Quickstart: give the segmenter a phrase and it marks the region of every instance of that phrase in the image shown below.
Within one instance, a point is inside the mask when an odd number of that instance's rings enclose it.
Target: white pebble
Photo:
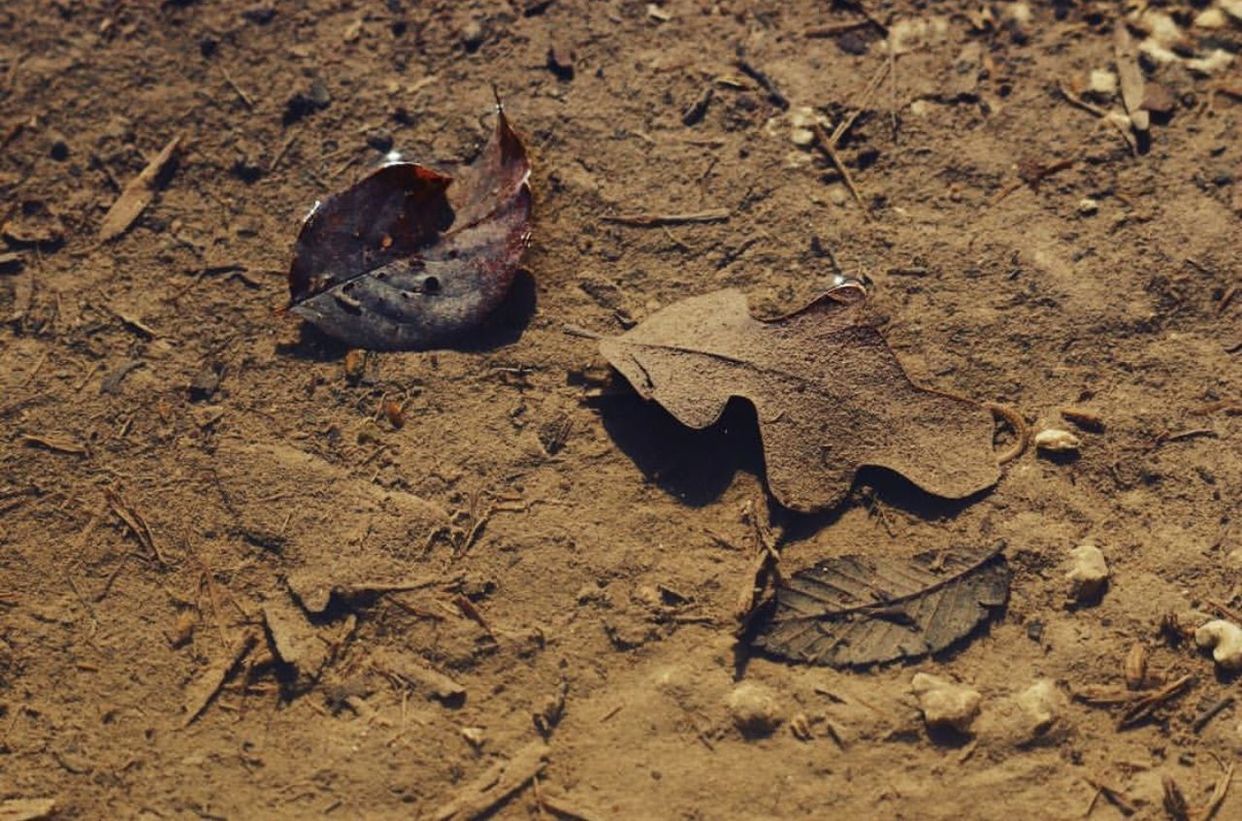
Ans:
[[[1210,75],[1218,73],[1229,67],[1233,63],[1234,55],[1220,48],[1214,50],[1206,57],[1199,59],[1190,59],[1185,62],[1186,67],[1194,72],[1206,75]]]
[[[1050,428],[1041,431],[1034,436],[1034,444],[1036,448],[1050,452],[1061,453],[1077,451],[1080,447],[1081,443],[1078,437],[1068,431],[1061,429]]]
[[[1228,23],[1228,19],[1224,11],[1218,7],[1212,7],[1205,10],[1196,16],[1194,20],[1194,26],[1205,29],[1217,29],[1224,28]]]
[[[1080,215],[1087,216],[1095,215],[1099,209],[1099,202],[1091,198],[1083,198],[1078,202],[1077,209]]]
[[[1093,93],[1106,96],[1112,96],[1117,92],[1118,86],[1118,77],[1113,71],[1105,69],[1096,69],[1091,72],[1089,79],[1088,90]]]
[[[1070,597],[1080,603],[1095,601],[1101,595],[1110,576],[1104,553],[1094,544],[1088,541],[1082,543],[1071,551],[1072,566],[1066,576],[1070,583]]]
[[[1213,650],[1213,658],[1221,668],[1233,671],[1242,670],[1242,627],[1221,619],[1206,622],[1194,632],[1196,644],[1201,648]]]
[[[928,674],[918,673],[912,679],[911,690],[916,696],[925,722],[929,728],[949,728],[962,733],[968,732],[971,724],[980,712],[981,694],[971,687]]]
[[[744,736],[753,738],[770,735],[782,722],[783,717],[778,698],[771,688],[756,682],[744,681],[735,686],[728,696],[726,702],[729,711],[735,724]]]

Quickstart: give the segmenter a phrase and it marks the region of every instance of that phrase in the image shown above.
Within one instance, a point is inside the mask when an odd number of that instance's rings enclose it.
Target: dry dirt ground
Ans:
[[[397,817],[447,815],[489,769],[517,759],[489,794],[514,786],[501,817],[1076,817],[1161,817],[1164,777],[1200,808],[1242,748],[1242,711],[1233,703],[1197,727],[1202,712],[1238,688],[1204,653],[1159,627],[1165,613],[1242,608],[1239,497],[1241,119],[1237,68],[1196,75],[1180,59],[1143,68],[1168,94],[1137,156],[1115,126],[1062,96],[1113,64],[1118,3],[1036,4],[1029,20],[1000,5],[989,24],[975,5],[877,1],[866,9],[880,24],[940,13],[947,26],[900,56],[839,148],[870,218],[826,161],[791,140],[791,119],[805,106],[838,123],[888,60],[876,25],[818,38],[807,29],[861,19],[849,4],[688,0],[533,3],[316,0],[274,3],[8,1],[0,9],[0,175],[6,248],[0,283],[0,808],[78,817]],[[1078,459],[1023,454],[990,493],[952,504],[924,496],[891,475],[867,474],[841,509],[797,517],[767,502],[752,410],[738,404],[718,427],[694,434],[616,385],[594,400],[597,347],[565,324],[608,335],[685,296],[736,286],[769,316],[801,305],[832,281],[832,255],[845,273],[868,276],[885,335],[910,374],[923,385],[1017,406],[1031,423],[1065,425],[1083,439]],[[347,358],[345,348],[281,315],[292,240],[310,204],[375,166],[388,148],[449,171],[474,157],[491,129],[492,82],[533,153],[536,218],[524,276],[503,313],[463,349]],[[941,658],[857,672],[798,666],[737,651],[733,610],[755,557],[747,509],[773,525],[789,570],[841,553],[905,555],[1005,540],[1014,578],[1006,612],[974,641]],[[1153,683],[1192,675],[1190,686],[1131,728],[1116,729],[1121,708],[1076,699],[1091,687],[1121,688],[1123,661],[1137,642],[1148,649]],[[919,670],[966,682],[983,694],[973,736],[929,735],[909,686]],[[161,192],[125,235],[101,245],[98,224],[122,187],[176,134],[184,147]],[[1088,537],[1104,550],[1113,578],[1098,606],[1066,607],[1068,551]],[[726,700],[739,680],[764,685],[777,727],[755,739],[739,733]],[[1200,3],[1162,5],[1202,53],[1239,50],[1242,28],[1193,28]],[[617,226],[606,215],[724,209],[728,221],[663,228]],[[1012,699],[1040,679],[1053,682],[1051,714],[1032,723]],[[1097,411],[1103,430],[1079,431],[1058,416],[1066,404]],[[737,67],[740,55],[773,83],[790,110]],[[1242,818],[1242,788],[1233,787],[1217,817]],[[685,126],[682,114],[711,87],[702,121]],[[1115,93],[1091,104],[1121,112]]]

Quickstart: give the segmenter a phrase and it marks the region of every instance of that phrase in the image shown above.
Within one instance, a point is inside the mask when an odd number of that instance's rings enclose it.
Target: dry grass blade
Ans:
[[[107,489],[106,495],[109,506],[133,534],[140,544],[150,552],[162,566],[167,563],[144,517],[115,489]]]

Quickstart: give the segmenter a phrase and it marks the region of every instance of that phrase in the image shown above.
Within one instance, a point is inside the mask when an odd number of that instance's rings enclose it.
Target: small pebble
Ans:
[[[1017,696],[1015,701],[1025,722],[1025,728],[1028,738],[1035,738],[1045,735],[1058,722],[1065,711],[1067,700],[1052,680],[1040,679]]]
[[[727,707],[737,728],[746,738],[755,738],[769,735],[784,721],[778,698],[773,690],[767,686],[756,682],[744,681],[734,687],[727,698]]]
[[[981,703],[981,694],[971,687],[928,674],[918,673],[912,679],[911,690],[916,696],[925,722],[929,728],[937,729],[946,728],[962,733],[969,733],[970,726],[979,714]]]
[[[394,142],[392,134],[384,130],[374,130],[368,132],[366,136],[366,142],[369,147],[381,153],[387,153],[392,149]]]
[[[1235,671],[1242,670],[1242,627],[1221,619],[1215,619],[1204,624],[1195,631],[1195,641],[1197,646],[1204,649],[1212,649],[1215,662],[1224,670]]]
[[[1110,97],[1116,93],[1118,88],[1118,77],[1113,71],[1105,69],[1095,69],[1089,75],[1088,92],[1102,96]]]
[[[1198,14],[1193,21],[1195,27],[1207,29],[1217,29],[1224,28],[1228,23],[1228,19],[1224,11],[1218,7],[1211,7]]]
[[[1073,433],[1060,429],[1050,428],[1041,431],[1034,436],[1034,445],[1038,449],[1054,453],[1066,453],[1078,451],[1081,446],[1081,442]]]
[[[1083,216],[1092,216],[1099,212],[1099,202],[1091,198],[1084,198],[1079,201],[1077,207],[1078,213]]]
[[[65,139],[60,134],[52,134],[49,153],[51,158],[59,162],[65,161],[69,155],[69,147]]]
[[[1087,541],[1079,545],[1071,551],[1072,567],[1065,576],[1070,584],[1070,596],[1073,601],[1080,603],[1087,603],[1098,601],[1106,586],[1110,575],[1104,554],[1094,543]]]
[[[462,28],[460,34],[460,39],[463,46],[468,53],[473,53],[478,50],[485,40],[485,33],[481,24],[476,20],[469,20]]]

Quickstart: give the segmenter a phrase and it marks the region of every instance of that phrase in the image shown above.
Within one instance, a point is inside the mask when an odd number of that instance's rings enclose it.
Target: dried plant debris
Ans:
[[[860,286],[846,285],[830,291],[793,314],[766,322],[751,318],[744,294],[731,288],[669,305],[626,334],[601,341],[600,352],[646,399],[654,399],[684,424],[700,430],[717,422],[731,396],[750,400],[757,410],[771,492],[781,504],[798,512],[832,508],[846,496],[857,468],[870,464],[898,472],[930,494],[961,499],[994,485],[1000,473],[992,448],[993,424],[989,410],[979,404],[913,385],[878,331],[863,320],[864,293]]]
[[[981,553],[924,554],[911,561],[853,556],[827,559],[778,583],[774,609],[753,644],[771,654],[792,660],[840,668],[859,667],[939,653],[969,635],[1006,603],[1011,575],[1002,553],[1005,542],[1001,541]]]
[[[181,136],[174,136],[137,176],[130,181],[105,215],[99,229],[99,240],[105,242],[117,238],[128,230],[154,198],[170,169],[181,143]]]
[[[415,163],[390,163],[313,208],[299,234],[289,278],[291,299],[288,309],[351,346],[384,350],[421,349],[444,343],[474,327],[500,303],[510,289],[519,259],[528,244],[532,197],[529,185],[530,167],[525,148],[498,105],[496,131],[476,162],[462,170],[456,179]]]

